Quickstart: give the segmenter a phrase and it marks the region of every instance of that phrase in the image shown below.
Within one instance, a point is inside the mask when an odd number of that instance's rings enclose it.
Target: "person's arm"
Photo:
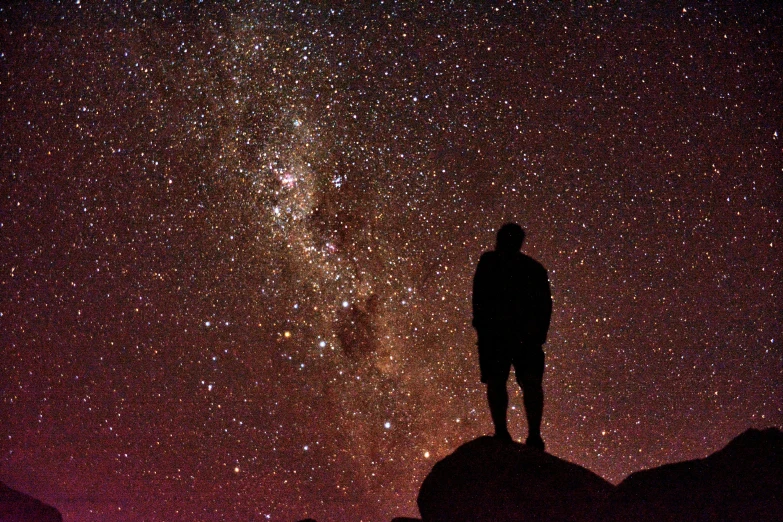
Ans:
[[[472,325],[477,331],[484,326],[486,322],[487,290],[487,283],[486,256],[483,254],[477,266],[473,281],[472,308],[473,312]]]
[[[542,275],[540,281],[540,286],[537,293],[538,295],[540,314],[540,326],[541,338],[540,340],[542,344],[546,342],[547,334],[550,326],[553,304],[552,305],[551,290],[547,272],[542,266]]]

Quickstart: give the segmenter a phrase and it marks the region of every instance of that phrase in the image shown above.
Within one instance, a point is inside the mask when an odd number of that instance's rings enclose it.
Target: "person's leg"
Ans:
[[[540,429],[542,420],[544,398],[542,384],[542,378],[532,373],[526,372],[522,374],[520,383],[523,393],[523,398],[528,424],[528,438],[532,441],[536,441],[541,439],[541,433]]]
[[[528,424],[528,437],[525,444],[544,450],[544,443],[541,436],[541,427],[543,411],[544,397],[542,384],[544,369],[544,354],[540,347],[525,346],[521,355],[521,367],[514,366],[517,370],[517,381],[523,392],[523,398]]]
[[[491,415],[495,430],[495,436],[499,438],[511,438],[508,431],[507,424],[507,418],[508,396],[505,379],[493,379],[487,381],[487,397]]]
[[[479,356],[481,372],[481,381],[487,385],[487,398],[491,416],[495,430],[495,437],[507,442],[512,440],[507,427],[507,416],[508,400],[507,383],[511,365],[511,355],[500,338],[490,332],[480,336],[479,347]]]

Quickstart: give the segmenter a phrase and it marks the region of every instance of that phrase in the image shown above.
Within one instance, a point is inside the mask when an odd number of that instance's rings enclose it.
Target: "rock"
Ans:
[[[62,522],[63,518],[58,510],[28,495],[14,490],[0,482],[0,521],[5,522]]]
[[[672,464],[631,474],[613,492],[603,510],[604,521],[685,521],[689,522],[732,521],[783,521],[783,432],[775,428],[763,430],[750,429],[733,440],[723,449],[705,458]]]
[[[518,443],[503,443],[491,437],[481,437],[459,447],[455,452],[437,463],[422,484],[417,501],[424,522],[490,521],[495,522],[527,521],[572,522],[591,520],[600,505],[614,489],[613,485],[587,469]]]

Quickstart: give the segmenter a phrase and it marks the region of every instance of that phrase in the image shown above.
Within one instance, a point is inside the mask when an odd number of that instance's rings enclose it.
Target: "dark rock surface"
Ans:
[[[672,521],[702,522],[719,521],[783,521],[783,432],[775,428],[761,430],[751,429],[738,436],[724,448],[705,458],[672,464],[631,474],[615,489],[603,510],[603,519],[609,521],[667,522]]]
[[[62,516],[58,510],[28,495],[14,490],[0,482],[0,522],[62,522]]]
[[[592,520],[599,505],[613,491],[614,486],[591,471],[548,454],[517,443],[504,443],[489,437],[481,437],[459,447],[455,452],[437,463],[422,484],[417,501],[424,522],[491,521],[495,522],[524,521],[574,522]]]
[[[751,429],[735,438],[724,448],[705,458],[672,464],[634,473],[616,487],[584,468],[519,444],[503,444],[490,437],[482,437],[464,445],[435,465],[420,489],[418,504],[424,522],[459,521],[516,521],[539,520],[553,521],[724,522],[730,521],[783,522],[783,432],[775,427],[763,430]]]

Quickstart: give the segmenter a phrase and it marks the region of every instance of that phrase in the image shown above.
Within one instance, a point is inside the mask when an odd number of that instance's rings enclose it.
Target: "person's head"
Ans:
[[[506,252],[515,252],[520,250],[525,238],[525,232],[517,223],[506,223],[498,230],[497,235],[496,250]]]

